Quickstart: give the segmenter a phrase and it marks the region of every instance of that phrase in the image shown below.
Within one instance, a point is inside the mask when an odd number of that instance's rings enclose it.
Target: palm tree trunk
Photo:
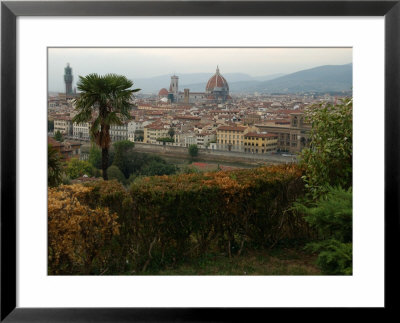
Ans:
[[[102,166],[103,178],[104,180],[108,180],[107,167],[108,169],[108,148],[102,148]]]

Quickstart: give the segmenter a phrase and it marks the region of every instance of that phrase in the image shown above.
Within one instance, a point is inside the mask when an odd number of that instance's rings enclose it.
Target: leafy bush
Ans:
[[[87,198],[93,188],[76,185],[62,186],[55,188],[48,188],[48,271],[49,275],[58,274],[101,274],[107,267],[107,263],[112,255],[108,251],[111,249],[107,246],[112,237],[119,234],[119,226],[116,221],[117,217],[116,213],[111,213],[108,208],[90,207],[87,204]]]
[[[63,173],[62,169],[61,154],[54,148],[50,145],[48,145],[48,185],[51,186],[58,186],[62,181]]]
[[[305,173],[304,178],[306,182],[306,186],[314,198],[317,198],[327,190],[327,186],[340,186],[348,189],[352,184],[352,99],[347,99],[339,104],[323,104],[311,106],[306,112],[306,117],[312,124],[312,129],[310,135],[310,147],[303,149],[301,156],[301,163],[305,169]]]
[[[293,165],[283,165],[263,168],[198,174],[183,174],[171,176],[159,176],[139,178],[131,184],[130,191],[133,202],[133,211],[136,221],[134,226],[137,231],[137,262],[145,268],[152,262],[161,263],[167,259],[181,260],[213,250],[229,254],[240,253],[245,244],[261,247],[271,246],[284,237],[295,237],[306,234],[304,228],[304,222],[285,211],[303,191],[303,183],[301,179],[301,170]]]
[[[306,247],[314,252],[320,252],[318,259],[318,263],[325,274],[351,274],[352,270],[352,192],[351,188],[347,190],[339,188],[329,188],[327,194],[319,198],[319,200],[310,206],[298,202],[295,206],[297,210],[304,214],[305,221],[309,223],[311,227],[316,229],[319,235],[320,241],[311,243]]]
[[[125,184],[126,180],[125,176],[124,175],[118,167],[114,165],[111,165],[107,170],[109,180],[110,180],[114,179],[123,184]]]
[[[84,175],[86,175],[90,177],[95,175],[98,174],[98,173],[91,163],[87,161],[80,160],[76,158],[73,158],[67,162],[65,170],[66,175],[71,179],[75,179]]]
[[[160,162],[155,160],[151,160],[150,163],[141,168],[140,174],[145,176],[149,176],[160,175],[158,176],[165,175],[170,175],[175,173],[177,169],[175,165],[166,163],[167,162]]]
[[[197,145],[193,144],[194,145],[190,145],[188,149],[189,153],[190,156],[192,157],[196,157],[198,154],[198,149]]]
[[[287,211],[297,197],[303,194],[304,185],[301,179],[302,171],[296,165],[282,165],[253,169],[146,177],[139,177],[131,184],[129,192],[115,180],[90,182],[82,185],[73,185],[74,190],[66,186],[55,193],[73,195],[68,202],[65,197],[49,194],[49,206],[58,203],[58,209],[49,210],[50,214],[61,212],[57,217],[57,221],[64,221],[62,226],[56,226],[57,222],[52,223],[52,242],[55,234],[72,236],[74,241],[62,260],[56,261],[54,250],[49,246],[49,266],[53,266],[51,273],[94,273],[123,274],[141,271],[183,261],[189,258],[197,258],[211,252],[223,253],[227,255],[239,254],[246,248],[270,247],[282,240],[308,236],[305,220]],[[105,223],[105,229],[86,243],[78,228],[95,227],[84,232],[95,232],[101,229],[96,226],[108,216],[117,215],[113,220]],[[117,226],[119,234],[110,235],[108,228]],[[85,250],[95,248],[97,253],[91,253]],[[90,219],[94,221],[92,227],[86,224]],[[69,225],[71,229],[59,232]],[[77,227],[76,222],[87,225]],[[89,255],[86,263],[84,258],[85,254]],[[80,242],[85,245],[79,250]],[[91,219],[89,215],[97,215]]]
[[[319,252],[317,260],[317,264],[321,269],[324,274],[333,275],[352,275],[352,242],[344,243],[334,239],[329,239],[316,243],[308,243],[306,249],[307,249],[313,252]]]

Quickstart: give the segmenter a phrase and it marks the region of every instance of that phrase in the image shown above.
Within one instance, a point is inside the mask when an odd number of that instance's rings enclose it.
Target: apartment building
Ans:
[[[277,150],[284,151],[292,153],[297,153],[301,151],[308,143],[309,133],[311,129],[311,124],[306,122],[303,112],[297,112],[295,113],[290,113],[287,121],[278,120],[256,125],[262,132],[273,133],[278,134]]]
[[[278,135],[270,133],[262,133],[250,132],[244,135],[244,152],[259,154],[263,154],[267,153],[276,152],[278,145]]]

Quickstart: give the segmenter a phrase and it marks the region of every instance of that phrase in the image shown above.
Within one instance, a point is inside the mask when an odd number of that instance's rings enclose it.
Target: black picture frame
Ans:
[[[243,317],[247,317],[246,321],[258,320],[259,315],[265,318],[265,309],[253,309],[203,308],[199,309],[169,308],[66,308],[59,309],[41,308],[16,308],[16,240],[16,128],[16,20],[18,16],[385,16],[385,188],[385,308],[367,312],[371,319],[376,313],[382,320],[382,314],[396,310],[396,294],[392,293],[399,285],[399,275],[394,264],[398,254],[399,238],[399,150],[400,66],[400,0],[390,1],[380,1],[139,1],[63,2],[47,1],[43,2],[5,1],[1,3],[1,286],[1,322],[123,322],[216,321],[243,321]],[[283,314],[287,309],[268,309]],[[332,315],[337,315],[330,309],[325,309]]]

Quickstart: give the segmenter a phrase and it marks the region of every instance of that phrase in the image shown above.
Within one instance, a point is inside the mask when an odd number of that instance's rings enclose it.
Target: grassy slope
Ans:
[[[254,251],[250,251],[240,256],[233,256],[230,260],[226,255],[210,254],[206,255],[201,258],[183,264],[166,266],[166,269],[161,270],[157,270],[149,268],[144,275],[320,275],[321,273],[315,264],[316,256],[308,254],[298,248],[276,248],[271,250]]]

